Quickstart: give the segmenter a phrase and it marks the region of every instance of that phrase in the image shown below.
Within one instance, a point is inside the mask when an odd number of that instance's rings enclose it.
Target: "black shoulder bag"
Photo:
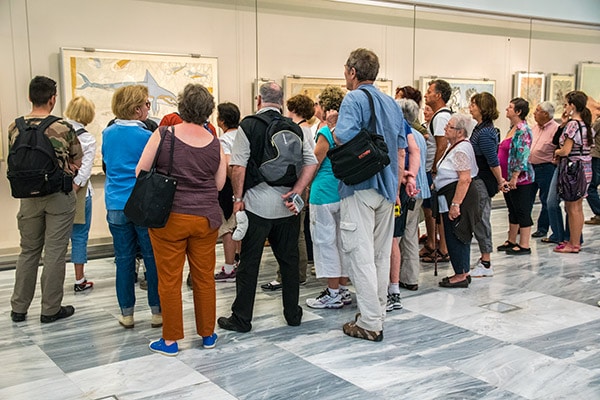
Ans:
[[[140,171],[131,194],[125,206],[124,211],[125,215],[135,224],[141,226],[151,228],[161,228],[165,226],[168,220],[172,206],[177,184],[177,179],[171,176],[175,138],[173,128],[162,127],[159,131],[161,135],[161,139],[158,147],[151,167],[149,171]],[[161,174],[156,171],[156,165],[165,137],[169,132],[171,136],[171,145],[168,171],[166,175]]]
[[[357,135],[346,143],[329,150],[327,154],[331,162],[333,172],[335,177],[343,182],[347,185],[355,185],[368,179],[380,172],[391,162],[388,153],[388,148],[383,136],[376,133],[376,123],[374,105],[371,94],[365,89],[359,89],[366,93],[369,100],[370,109],[371,113],[369,121],[368,128],[361,129]]]

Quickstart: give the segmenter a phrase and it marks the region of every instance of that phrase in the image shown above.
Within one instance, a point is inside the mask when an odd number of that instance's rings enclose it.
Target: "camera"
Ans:
[[[416,203],[416,199],[414,197],[410,197],[408,200],[407,205],[407,209],[413,211],[415,208]]]

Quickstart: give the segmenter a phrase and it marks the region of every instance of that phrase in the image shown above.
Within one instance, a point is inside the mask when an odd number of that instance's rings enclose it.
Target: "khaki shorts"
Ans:
[[[232,233],[235,229],[237,225],[236,219],[235,217],[235,213],[232,213],[232,214],[229,219],[225,220],[224,216],[222,214],[222,223],[220,227],[219,228],[218,236],[219,238],[228,233]]]

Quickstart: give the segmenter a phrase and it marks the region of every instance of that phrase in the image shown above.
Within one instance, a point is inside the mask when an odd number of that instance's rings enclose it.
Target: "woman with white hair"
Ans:
[[[478,168],[473,148],[468,138],[473,128],[471,117],[463,114],[453,114],[445,128],[445,136],[448,141],[449,146],[437,164],[437,174],[434,180],[434,186],[437,192],[433,197],[437,202],[437,213],[443,218],[444,233],[451,261],[455,274],[439,282],[440,287],[455,288],[468,288],[470,280],[470,245],[475,225],[481,220],[478,190],[471,183],[478,173]]]

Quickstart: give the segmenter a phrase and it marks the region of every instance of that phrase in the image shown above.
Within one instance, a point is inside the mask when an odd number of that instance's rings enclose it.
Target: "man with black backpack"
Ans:
[[[40,259],[44,249],[43,268],[41,279],[42,299],[40,321],[47,324],[74,314],[74,306],[61,306],[66,265],[65,257],[75,214],[76,198],[73,188],[73,177],[81,164],[83,153],[80,143],[72,126],[59,118],[50,115],[56,102],[57,89],[55,80],[37,75],[29,84],[29,98],[32,103],[32,109],[29,115],[17,119],[9,128],[8,178],[10,182],[13,197],[20,198],[20,208],[17,216],[21,249],[16,266],[14,290],[11,300],[11,319],[15,322],[24,321],[34,295]]]
[[[303,205],[300,195],[312,179],[317,168],[317,161],[307,140],[304,140],[301,128],[290,119],[282,116],[283,94],[281,87],[272,81],[261,85],[257,102],[258,114],[244,118],[240,124],[232,149],[231,157],[234,212],[246,210],[248,222],[248,228],[242,240],[240,260],[236,276],[236,298],[232,305],[232,316],[220,317],[217,322],[221,328],[241,332],[250,332],[259,268],[265,241],[268,237],[273,252],[279,264],[282,280],[282,299],[285,319],[289,326],[300,326],[303,309],[298,305],[299,295],[298,240],[300,225],[300,212]]]

